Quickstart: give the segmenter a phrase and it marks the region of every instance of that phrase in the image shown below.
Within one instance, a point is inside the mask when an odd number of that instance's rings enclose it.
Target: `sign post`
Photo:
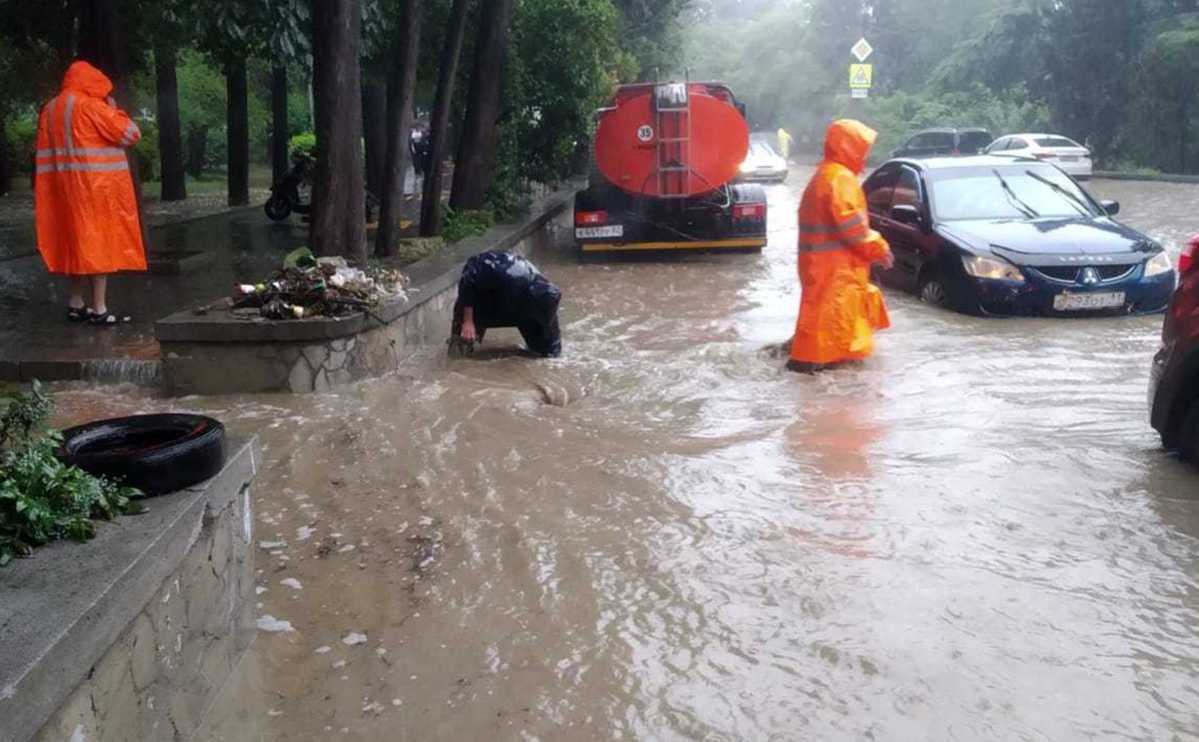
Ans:
[[[873,48],[865,38],[861,38],[851,49],[851,55],[859,61],[855,64],[851,63],[849,69],[849,86],[852,99],[867,99],[873,84],[873,71],[874,65],[865,62],[873,53]]]

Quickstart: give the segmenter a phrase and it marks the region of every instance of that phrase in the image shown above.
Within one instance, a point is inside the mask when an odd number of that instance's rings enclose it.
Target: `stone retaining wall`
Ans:
[[[413,283],[408,298],[382,306],[369,315],[278,321],[237,317],[226,307],[211,308],[202,317],[183,311],[157,323],[155,331],[161,346],[165,389],[171,395],[282,392],[300,393],[326,391],[332,387],[393,372],[403,360],[421,347],[447,339],[459,273],[466,258],[490,248],[523,253],[555,243],[568,235],[573,188],[547,195],[524,224],[497,227],[483,236],[457,243],[442,253],[408,267]]]
[[[38,551],[31,559],[17,561],[0,576],[0,739],[11,742],[35,739],[44,742],[128,742],[132,740],[187,740],[198,727],[203,715],[254,636],[254,582],[249,488],[254,472],[253,442],[244,440],[230,444],[230,460],[222,473],[206,485],[148,501],[151,512],[102,525],[99,538],[86,544],[57,544]]]

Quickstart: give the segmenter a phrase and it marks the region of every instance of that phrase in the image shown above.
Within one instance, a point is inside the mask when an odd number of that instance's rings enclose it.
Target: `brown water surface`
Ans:
[[[78,389],[59,395],[64,419],[172,407],[215,413],[236,432],[260,434],[266,459],[254,498],[261,615],[290,622],[291,632],[261,632],[199,738],[206,740],[942,740],[1199,740],[1199,475],[1162,453],[1146,421],[1146,370],[1158,339],[1161,317],[1090,320],[992,320],[955,316],[889,291],[894,324],[865,368],[812,377],[791,376],[764,347],[789,337],[797,306],[794,212],[805,170],[771,190],[772,242],[761,256],[694,256],[677,260],[581,264],[566,251],[533,256],[563,288],[566,353],[560,361],[528,361],[499,351],[452,362],[436,347],[411,359],[399,374],[327,395],[164,400]],[[1123,200],[1128,221],[1173,246],[1197,226],[1191,187],[1095,182],[1096,194]],[[497,334],[493,349],[516,344],[515,334]]]

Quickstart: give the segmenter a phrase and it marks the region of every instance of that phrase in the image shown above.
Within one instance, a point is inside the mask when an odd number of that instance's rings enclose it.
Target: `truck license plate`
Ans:
[[[576,239],[610,238],[623,236],[623,225],[613,225],[609,226],[576,228]]]
[[[1125,292],[1077,293],[1063,292],[1054,297],[1054,310],[1059,311],[1082,311],[1122,307],[1125,302]]]

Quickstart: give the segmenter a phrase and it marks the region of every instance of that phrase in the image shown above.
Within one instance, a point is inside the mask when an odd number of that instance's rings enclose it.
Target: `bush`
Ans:
[[[917,131],[926,128],[946,126],[986,128],[996,137],[1021,131],[1039,131],[1049,129],[1049,111],[1045,105],[1032,101],[1024,89],[1017,87],[998,94],[980,85],[976,85],[968,90],[944,93],[898,93],[869,99],[856,115],[880,133],[873,150],[873,159],[884,158]],[[848,106],[849,100],[841,100],[843,109]]]
[[[161,162],[159,146],[159,130],[156,122],[146,121],[137,121],[143,138],[133,147],[134,158],[137,164],[142,181],[158,181],[161,176]]]
[[[487,210],[469,211],[471,210],[455,211],[447,207],[441,235],[447,243],[451,243],[482,234],[495,224],[495,218],[493,212]]]
[[[118,486],[63,463],[56,454],[62,437],[54,430],[39,435],[35,432],[49,414],[51,402],[35,381],[30,392],[13,395],[3,401],[4,410],[0,420],[0,567],[17,557],[29,555],[35,547],[57,540],[69,538],[79,541],[89,540],[95,536],[95,519],[109,520],[117,515],[141,512],[142,508],[133,501],[140,493],[130,488]]]
[[[36,144],[37,119],[29,116],[8,120],[6,128],[9,161],[14,173],[21,173],[28,174],[32,168],[32,162]]]
[[[307,151],[315,149],[316,145],[316,135],[312,132],[302,132],[291,137],[289,141],[289,153],[293,154],[299,151]]]

